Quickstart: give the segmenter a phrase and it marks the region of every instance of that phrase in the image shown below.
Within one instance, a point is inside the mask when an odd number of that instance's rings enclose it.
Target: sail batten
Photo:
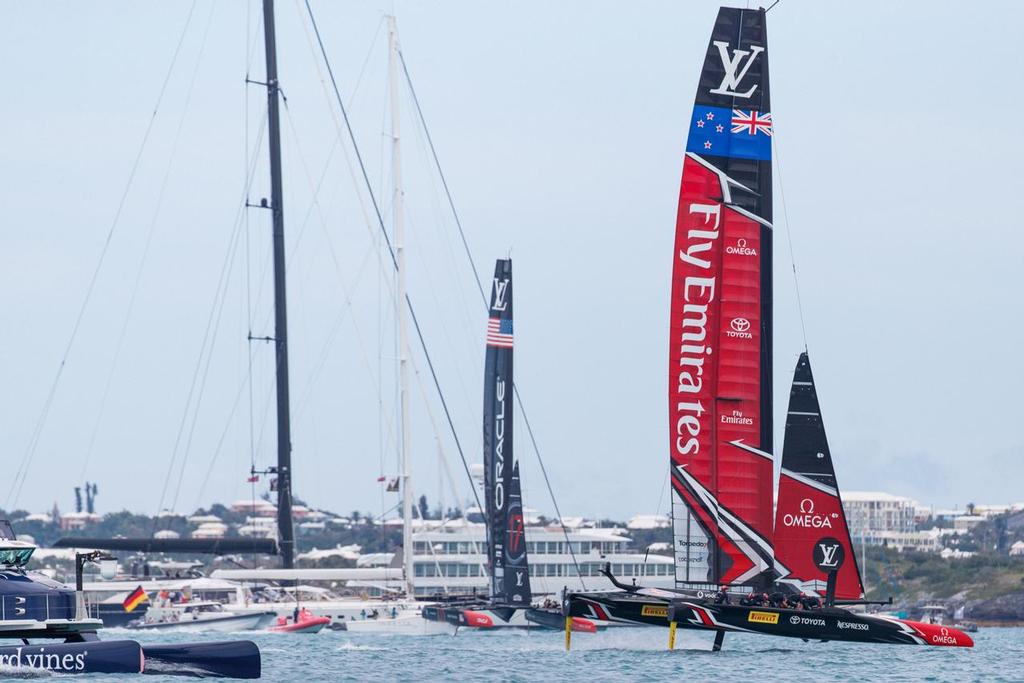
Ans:
[[[509,259],[497,260],[493,281],[486,335],[483,425],[485,507],[490,575],[490,596],[494,602],[507,605],[530,604],[531,594],[527,561],[524,521],[518,463],[515,459],[513,445],[513,343],[512,265]]]
[[[689,128],[681,185],[674,247],[669,362],[670,451],[673,491],[673,521],[677,582],[742,584],[765,580],[773,568],[771,377],[771,120],[765,18],[763,10],[720,9],[707,50]]]

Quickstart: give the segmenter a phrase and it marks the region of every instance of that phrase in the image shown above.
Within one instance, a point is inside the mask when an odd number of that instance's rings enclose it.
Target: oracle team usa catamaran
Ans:
[[[618,591],[566,593],[563,606],[567,628],[572,617],[670,627],[670,648],[677,627],[714,631],[717,651],[727,631],[826,640],[971,647],[971,638],[956,629],[851,611],[849,605],[867,603],[851,544],[807,353],[800,355],[792,383],[776,509],[773,513],[772,344],[772,132],[765,10],[720,8],[707,50],[690,123],[683,168],[673,255],[669,357],[669,431],[676,589],[668,590],[616,583]]]
[[[514,450],[513,387],[513,304],[512,263],[510,259],[498,259],[495,266],[486,333],[483,416],[484,503],[487,555],[489,573],[488,596],[483,600],[477,598],[424,607],[421,614],[427,621],[446,622],[454,626],[486,629],[543,627],[560,629],[562,620],[558,610],[533,607],[519,466]],[[569,626],[576,631],[593,632],[598,629],[592,620],[573,617]]]

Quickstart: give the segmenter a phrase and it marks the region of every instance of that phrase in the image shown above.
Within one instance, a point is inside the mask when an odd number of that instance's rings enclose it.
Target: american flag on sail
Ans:
[[[487,326],[486,345],[501,348],[513,348],[513,328],[511,319],[489,318]]]

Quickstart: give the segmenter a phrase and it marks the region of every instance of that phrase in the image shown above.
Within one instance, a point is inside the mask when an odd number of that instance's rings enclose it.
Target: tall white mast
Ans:
[[[397,263],[396,319],[398,332],[399,387],[400,413],[400,433],[399,437],[403,522],[403,570],[406,592],[409,597],[413,597],[413,558],[412,527],[413,505],[409,455],[408,340],[406,311],[406,277],[403,210],[403,191],[401,177],[399,92],[398,94],[398,52],[399,48],[395,16],[388,16],[389,36],[389,83],[391,114],[393,192],[392,198],[393,224]]]

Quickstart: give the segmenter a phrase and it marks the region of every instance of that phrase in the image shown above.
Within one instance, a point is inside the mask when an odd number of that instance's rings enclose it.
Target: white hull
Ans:
[[[263,629],[275,620],[276,616],[272,614],[262,612],[253,614],[236,614],[206,619],[186,620],[171,622],[145,623],[132,626],[129,628],[148,631],[201,631],[232,632]]]
[[[373,619],[359,619],[346,622],[347,632],[358,635],[365,634],[435,635],[449,635],[455,633],[455,628],[447,623],[424,620],[418,610],[414,612],[400,613],[396,618],[384,617]]]

